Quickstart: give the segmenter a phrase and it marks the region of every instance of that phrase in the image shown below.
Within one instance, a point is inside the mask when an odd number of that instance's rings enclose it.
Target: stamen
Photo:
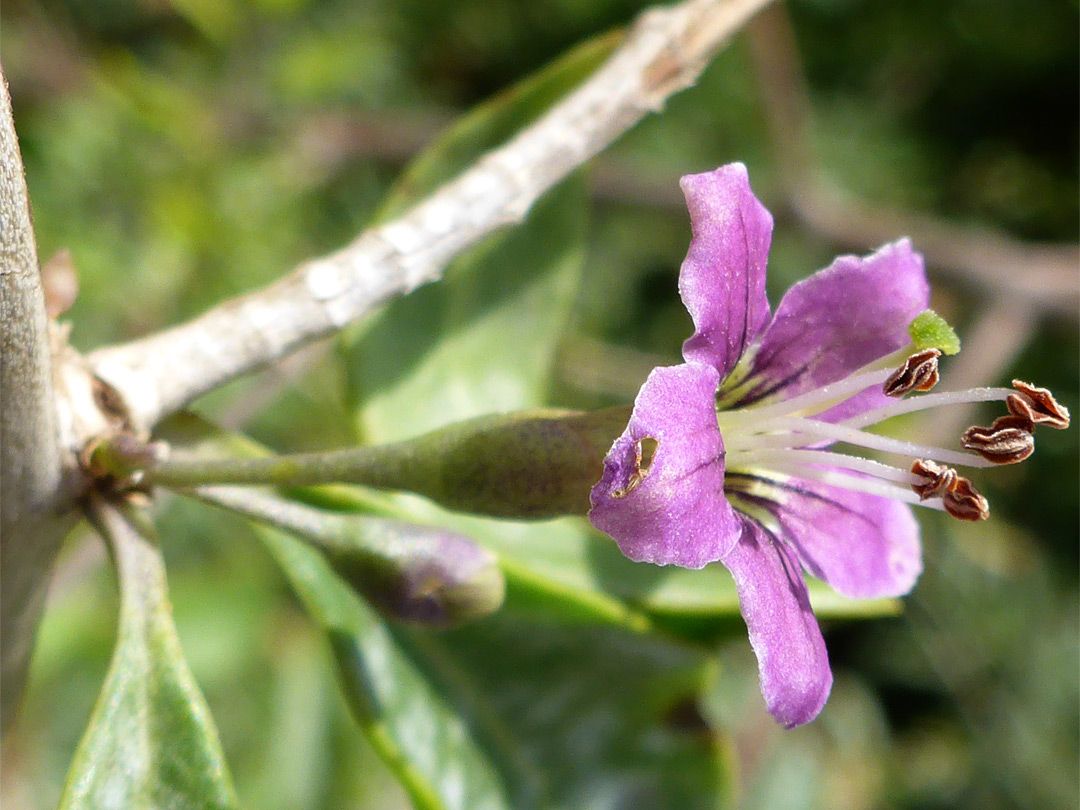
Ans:
[[[727,458],[730,466],[738,466],[757,467],[760,462],[771,469],[774,462],[798,464],[816,464],[853,470],[867,474],[881,479],[914,486],[918,482],[918,477],[907,471],[873,460],[825,450],[759,450],[755,449],[734,454],[729,453]]]
[[[860,428],[875,424],[898,415],[914,412],[937,406],[959,404],[975,402],[1004,401],[1010,396],[1015,396],[1012,390],[1004,388],[976,388],[963,391],[943,392],[905,399],[864,413],[846,420],[841,424],[854,428]]]
[[[646,436],[636,442],[635,447],[635,467],[624,487],[617,488],[612,490],[612,497],[620,499],[626,497],[638,487],[650,473],[652,462],[659,444],[658,440],[653,437]]]
[[[763,429],[793,432],[830,439],[911,458],[932,458],[946,463],[971,467],[988,467],[993,465],[976,455],[947,449],[921,445],[866,432],[851,427],[848,422],[834,424],[796,417],[772,419]],[[736,448],[754,447],[753,437],[739,438]],[[792,446],[810,443],[806,440],[792,436]],[[935,395],[928,395],[925,399]]]
[[[930,348],[909,356],[901,366],[890,375],[883,385],[883,393],[891,397],[902,397],[912,391],[926,392],[932,389],[939,381],[938,362],[941,352],[935,348]]]
[[[965,431],[961,438],[961,445],[966,449],[975,451],[988,460],[997,464],[1009,464],[1021,462],[1030,456],[1034,451],[1034,438],[1031,432],[1032,422],[1023,416],[1010,415],[997,418],[990,427],[972,426]]]
[[[724,425],[749,420],[755,421],[792,414],[802,413],[811,414],[820,412],[884,381],[892,372],[888,369],[877,369],[854,374],[844,379],[770,405],[718,412],[722,431]]]
[[[1064,429],[1069,426],[1070,418],[1069,410],[1057,403],[1050,391],[1016,379],[1012,380],[1013,388],[1021,392],[1006,399],[1006,403],[1012,415],[1027,418],[1035,425],[1044,425],[1056,429]]]
[[[989,515],[989,508],[988,501],[974,487],[968,479],[959,476],[953,485],[943,496],[943,505],[945,510],[949,515],[958,519],[972,522],[986,519]]]
[[[933,460],[926,459],[915,461],[911,468],[911,473],[924,480],[922,482],[913,484],[912,488],[919,496],[921,500],[937,496],[939,497],[955,486],[958,476],[955,469],[936,464]]]
[[[769,464],[769,472],[784,473],[803,480],[814,481],[849,490],[923,506],[930,508],[943,509],[944,503],[933,500],[923,501],[911,490],[877,479],[860,477],[837,470],[802,464],[796,461]],[[755,470],[753,475],[760,477],[760,471]]]

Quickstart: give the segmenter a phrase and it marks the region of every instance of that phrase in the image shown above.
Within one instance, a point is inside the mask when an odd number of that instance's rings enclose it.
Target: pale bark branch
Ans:
[[[660,109],[669,96],[693,83],[722,43],[769,0],[688,0],[680,5],[648,11],[639,18],[622,45],[605,65],[541,119],[396,220],[368,231],[338,253],[308,262],[270,287],[221,305],[194,320],[139,341],[94,352],[88,359],[98,375],[122,394],[138,427],[146,429],[197,397],[238,376],[269,364],[312,340],[330,334],[396,296],[436,279],[455,256],[501,226],[519,221],[541,195],[650,112]]]
[[[46,590],[51,563],[70,522],[54,515],[61,483],[61,463],[52,380],[49,333],[23,168],[13,123],[7,86],[0,72],[0,265],[2,344],[0,359],[0,600],[0,732],[6,730],[23,686],[35,630]]]

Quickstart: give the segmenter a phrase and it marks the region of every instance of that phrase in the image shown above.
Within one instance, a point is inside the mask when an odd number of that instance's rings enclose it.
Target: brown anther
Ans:
[[[1021,394],[1009,396],[1006,401],[1010,413],[1030,419],[1034,425],[1044,425],[1056,429],[1066,429],[1070,423],[1070,415],[1068,410],[1057,402],[1049,390],[1037,387],[1019,380],[1013,380],[1012,384]]]
[[[887,378],[883,385],[883,392],[890,397],[901,397],[912,391],[926,392],[932,389],[938,381],[938,359],[941,355],[940,351],[934,348],[930,348],[912,355],[906,359],[904,363]]]
[[[1034,453],[1034,438],[1031,432],[1033,423],[1023,416],[1011,415],[997,418],[990,427],[972,426],[962,434],[961,445],[966,449],[974,451],[984,458],[996,464],[1009,464],[1021,462]]]
[[[943,504],[946,512],[951,516],[958,519],[972,522],[986,519],[989,515],[989,503],[974,487],[968,479],[958,476],[954,484],[943,496]]]
[[[955,485],[958,475],[956,470],[940,465],[933,461],[927,460],[916,460],[910,469],[912,473],[925,479],[924,483],[912,484],[912,488],[919,496],[921,500],[941,496]]]
[[[612,497],[619,499],[626,497],[638,487],[650,473],[652,462],[659,444],[657,439],[647,436],[637,441],[635,447],[635,467],[625,486],[612,490]]]

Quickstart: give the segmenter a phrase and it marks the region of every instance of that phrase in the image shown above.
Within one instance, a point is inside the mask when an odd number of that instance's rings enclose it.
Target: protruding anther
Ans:
[[[904,363],[889,376],[883,385],[883,392],[890,397],[901,397],[912,391],[926,392],[932,389],[938,381],[938,359],[942,354],[937,348],[929,348],[914,354],[907,358]]]
[[[1021,462],[1030,456],[1034,451],[1034,438],[1031,432],[1033,425],[1031,420],[1024,416],[1014,414],[997,418],[990,427],[972,426],[962,434],[961,445],[966,449],[974,451],[984,458],[997,464],[1009,464]]]
[[[989,515],[989,505],[987,499],[978,492],[968,479],[958,476],[954,484],[943,496],[943,503],[946,512],[953,517],[962,520],[975,522],[986,519]]]
[[[912,489],[924,500],[934,497],[941,497],[946,512],[954,518],[969,521],[985,520],[989,514],[989,506],[987,500],[974,487],[969,480],[958,475],[955,469],[946,467],[928,459],[915,460],[911,468],[912,473],[926,480],[922,483],[913,484]]]
[[[1070,423],[1070,415],[1068,409],[1058,403],[1049,390],[1018,380],[1013,380],[1012,385],[1020,394],[1008,396],[1006,404],[1011,414],[1029,419],[1034,425],[1044,425],[1056,429],[1066,429]]]
[[[925,479],[925,483],[912,484],[912,489],[924,500],[933,497],[941,497],[954,485],[958,477],[956,470],[939,464],[929,459],[915,460],[911,468],[912,473]]]

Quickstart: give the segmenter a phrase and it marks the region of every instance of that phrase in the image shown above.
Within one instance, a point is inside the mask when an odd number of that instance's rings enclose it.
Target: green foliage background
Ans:
[[[1031,462],[982,477],[995,516],[973,528],[923,517],[927,572],[899,615],[826,625],[837,684],[824,715],[809,728],[781,733],[764,713],[744,632],[723,597],[723,572],[673,579],[610,559],[611,549],[578,525],[552,531],[554,552],[531,539],[539,530],[489,523],[486,532],[524,568],[557,579],[579,570],[600,577],[573,587],[612,596],[631,619],[573,618],[520,597],[501,618],[450,635],[398,634],[393,643],[429,662],[456,658],[436,691],[452,704],[463,699],[454,672],[470,670],[472,690],[508,727],[523,807],[537,780],[554,779],[552,798],[567,807],[665,806],[991,808],[1065,807],[1077,798],[1077,641],[1078,455],[1075,429],[1043,437]],[[25,160],[41,257],[69,247],[79,272],[80,296],[70,314],[73,344],[84,349],[145,334],[275,278],[303,259],[338,247],[379,215],[404,164],[470,108],[517,83],[576,44],[630,20],[642,4],[600,0],[465,0],[455,3],[196,0],[28,2],[4,3],[3,56]],[[619,401],[620,386],[582,386],[582,377],[611,378],[617,370],[571,367],[582,339],[600,340],[673,362],[690,325],[674,287],[689,231],[675,186],[679,175],[742,159],[766,204],[778,203],[779,180],[749,48],[741,37],[685,92],[546,200],[530,230],[499,236],[458,263],[446,286],[356,328],[341,348],[231,386],[198,403],[198,409],[279,450],[308,449],[409,434],[512,395],[583,408]],[[820,166],[836,183],[865,199],[1039,240],[1077,240],[1077,4],[1063,0],[871,2],[867,0],[793,0],[788,4],[811,92]],[[401,807],[407,795],[355,723],[334,681],[330,648],[267,550],[245,522],[187,503],[169,500],[158,519],[181,644],[214,716],[242,803],[250,807]],[[115,637],[116,589],[98,541],[80,534],[65,549],[40,637],[23,721],[2,763],[5,805],[52,808],[101,684]],[[1076,317],[1040,314],[1037,335],[1003,371],[1049,386],[1078,413]],[[771,299],[838,251],[778,206],[770,280]],[[521,362],[501,337],[530,293],[560,302],[566,313],[559,334],[534,336],[544,350]],[[963,330],[985,304],[985,290],[935,277],[935,306]],[[440,379],[441,360],[491,348],[507,378],[468,366]],[[484,265],[522,273],[501,287],[472,286]],[[441,166],[416,168],[403,189],[415,192],[456,158],[443,153]],[[423,331],[447,300],[455,303],[437,342]],[[466,131],[464,154],[497,132]],[[463,400],[452,381],[469,380]]]

